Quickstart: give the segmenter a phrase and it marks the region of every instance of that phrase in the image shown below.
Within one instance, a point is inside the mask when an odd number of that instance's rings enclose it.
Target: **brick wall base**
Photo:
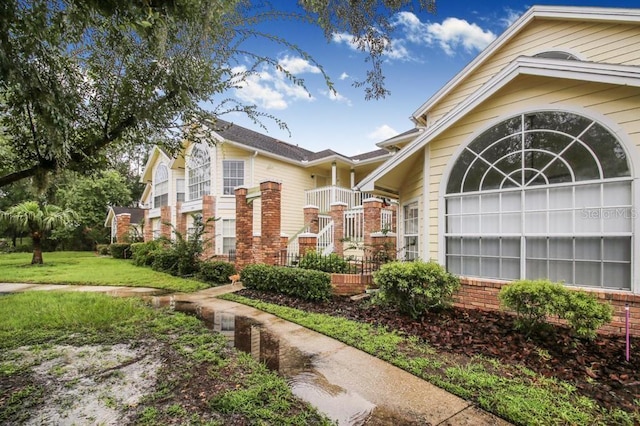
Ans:
[[[366,288],[373,283],[372,275],[350,274],[341,274],[333,273],[331,276],[331,282],[333,289],[333,294],[341,296],[349,296],[364,293]]]
[[[607,302],[613,306],[614,310],[612,321],[601,327],[598,331],[605,334],[614,334],[621,335],[626,333],[626,321],[625,305],[628,304],[630,313],[630,333],[634,336],[640,336],[640,295],[619,291],[608,291],[592,289],[582,289],[596,295],[600,301]],[[510,282],[504,281],[476,278],[460,277],[461,288],[454,296],[454,305],[459,307],[492,311],[500,309],[498,294],[501,288]],[[550,319],[550,322],[560,323],[560,320]]]

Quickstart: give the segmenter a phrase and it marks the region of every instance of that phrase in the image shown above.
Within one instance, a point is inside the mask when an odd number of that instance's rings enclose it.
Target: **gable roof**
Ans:
[[[356,187],[363,191],[373,191],[375,187],[375,182],[418,152],[431,141],[469,112],[520,75],[527,75],[549,77],[640,87],[640,67],[634,66],[562,60],[522,56],[510,63],[478,90],[468,97],[411,143],[361,181]]]
[[[296,145],[285,142],[221,119],[216,119],[216,128],[211,128],[214,132],[226,140],[240,146],[276,156],[307,166],[320,162],[333,159],[355,164],[363,160],[382,159],[390,153],[384,149],[380,149],[357,155],[350,157],[328,149],[317,152],[311,151]]]
[[[517,20],[461,71],[457,74],[444,86],[415,111],[412,115],[412,119],[417,123],[422,123],[421,117],[431,109],[434,105],[447,96],[463,81],[490,58],[494,53],[511,40],[535,19],[544,19],[568,21],[588,21],[634,23],[640,23],[640,9],[616,8],[581,7],[549,6],[537,6],[532,7]]]
[[[151,171],[152,169],[151,165],[156,161],[159,156],[164,158],[167,162],[167,163],[171,162],[171,156],[163,149],[159,146],[155,145],[152,149],[145,165],[143,168],[143,173],[140,178],[140,182],[144,183],[152,181]]]
[[[125,213],[130,214],[130,224],[134,225],[141,223],[144,219],[144,209],[128,207],[110,206],[108,210],[107,217],[104,226],[107,227],[111,227],[111,223],[114,217],[120,214]]]

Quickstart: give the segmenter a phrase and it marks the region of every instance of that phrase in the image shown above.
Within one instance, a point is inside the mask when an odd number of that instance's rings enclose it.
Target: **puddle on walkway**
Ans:
[[[375,425],[396,425],[393,418],[359,395],[331,383],[321,374],[313,368],[313,358],[294,347],[288,346],[256,320],[226,312],[216,312],[190,302],[176,301],[172,296],[153,297],[153,306],[160,307],[168,306],[177,311],[193,314],[202,319],[208,328],[225,336],[229,346],[251,354],[253,358],[262,362],[269,368],[285,377],[295,395],[310,403],[320,411],[342,426]]]

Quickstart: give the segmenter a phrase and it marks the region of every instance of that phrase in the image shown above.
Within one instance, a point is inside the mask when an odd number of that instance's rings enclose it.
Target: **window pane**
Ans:
[[[525,192],[525,210],[529,211],[534,210],[547,210],[547,189],[542,190],[529,190]]]
[[[481,212],[498,212],[500,207],[499,194],[487,194],[482,196],[480,201],[481,203]]]
[[[480,255],[480,238],[464,238],[462,241],[462,253],[465,255]]]
[[[627,181],[622,182],[618,182],[608,183],[603,184],[604,206],[624,206],[631,205],[631,182]]]
[[[604,238],[603,245],[603,259],[605,260],[620,261],[631,262],[631,237],[621,237],[619,238]]]
[[[549,260],[549,280],[556,282],[563,282],[567,284],[573,284],[573,262],[569,261],[561,261]]]
[[[461,266],[461,258],[458,256],[447,256],[447,267],[448,271],[454,274],[460,274],[462,273]]]
[[[626,176],[630,175],[626,154],[624,150],[613,135],[601,125],[594,123],[581,138],[595,153],[600,162],[603,172],[605,178],[610,178]]]
[[[596,162],[594,158],[588,150],[578,142],[574,142],[562,155],[573,171],[576,181],[600,179],[600,173]]]
[[[575,259],[588,260],[598,260],[602,259],[601,248],[601,238],[575,238]]]
[[[576,261],[575,266],[575,284],[580,285],[601,287],[601,267],[602,267],[600,262],[580,262]]]
[[[521,215],[518,213],[507,213],[501,215],[502,223],[502,233],[521,233]]]
[[[605,288],[626,289],[631,289],[631,265],[628,263],[604,263],[604,281],[603,285]]]
[[[479,258],[475,257],[464,257],[462,263],[462,274],[472,276],[480,276],[480,265]]]
[[[499,214],[486,214],[481,216],[481,219],[482,233],[498,234],[499,230],[500,223],[499,222]]]
[[[562,187],[560,188],[549,188],[549,208],[554,209],[569,208],[573,207],[573,187]]]
[[[520,259],[502,259],[502,277],[500,278],[507,279],[512,279],[512,280],[520,278]]]
[[[529,212],[525,214],[525,232],[530,233],[547,233],[547,223],[546,212]]]
[[[549,238],[549,259],[573,259],[573,240],[570,238]]]
[[[465,149],[458,158],[451,172],[447,186],[447,193],[457,193],[462,192],[462,180],[470,165],[476,157],[473,153]]]
[[[481,240],[482,250],[482,254],[485,256],[500,256],[500,240],[497,238],[482,238]]]
[[[520,192],[514,192],[507,192],[503,193],[501,198],[502,204],[502,211],[521,211],[520,197],[521,199]]]
[[[448,198],[446,202],[447,208],[447,213],[452,214],[456,214],[461,212],[461,199],[458,197],[451,197],[453,198]]]
[[[461,238],[457,237],[448,237],[446,241],[447,241],[447,253],[450,254],[460,254],[462,253],[461,248]]]
[[[520,238],[502,238],[502,257],[520,257]]]
[[[522,128],[522,119],[520,115],[506,120],[485,131],[479,136],[469,145],[469,149],[479,153],[495,142],[507,136],[516,134],[520,132]],[[512,149],[520,149],[519,144]]]
[[[547,260],[527,260],[526,265],[526,278],[534,280],[537,279],[547,279],[548,275],[547,268]]]
[[[547,238],[526,238],[526,250],[527,258],[547,259]]]
[[[574,211],[549,211],[549,233],[551,234],[566,233],[573,233],[573,223]]]
[[[493,278],[500,278],[500,258],[489,258],[483,257],[481,260],[480,276],[484,277]]]

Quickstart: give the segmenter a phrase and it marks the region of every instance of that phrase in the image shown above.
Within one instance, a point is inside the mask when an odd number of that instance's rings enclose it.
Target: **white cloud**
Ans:
[[[479,51],[483,49],[496,38],[495,34],[488,30],[484,30],[476,24],[470,23],[465,20],[453,17],[446,18],[442,23],[422,23],[417,16],[410,12],[401,12],[396,15],[394,24],[403,28],[407,40],[417,44],[439,45],[447,55],[454,55],[457,47],[461,46],[468,52]]]
[[[507,7],[506,9],[505,7],[506,16],[500,19],[500,21],[505,25],[503,26],[508,27],[516,21],[523,13],[523,12],[515,10],[512,9]]]
[[[324,96],[325,96],[329,99],[336,102],[343,103],[349,106],[352,106],[352,101],[348,98],[342,95],[338,92],[336,92],[328,90],[320,90],[319,92]]]
[[[345,72],[344,72],[339,76],[339,80],[345,80],[349,78],[351,76]]]
[[[413,59],[404,45],[404,40],[397,39],[393,39],[387,43],[385,50],[384,50],[382,55],[390,59],[403,60],[409,61]],[[361,51],[358,47],[358,45],[353,35],[346,33],[334,33],[332,36],[332,41],[338,44],[345,44],[352,50],[357,51]]]
[[[372,140],[379,141],[383,141],[399,134],[396,130],[389,126],[385,124],[378,127],[372,132],[367,135],[367,138]]]
[[[277,63],[290,73],[295,75],[296,74],[308,73],[319,74],[321,71],[317,66],[313,65],[308,61],[302,58],[298,57],[292,57],[286,56],[277,62]]]
[[[248,103],[257,105],[262,108],[272,110],[282,110],[288,108],[291,102],[298,100],[304,100],[311,101],[316,100],[301,86],[294,84],[286,78],[285,74],[270,67],[264,67],[261,71],[254,73],[246,74],[247,68],[243,66],[239,66],[231,70],[235,73],[243,76],[237,78],[235,82],[236,89],[235,94],[240,100]],[[290,61],[297,70],[306,69],[302,64],[295,61]]]

